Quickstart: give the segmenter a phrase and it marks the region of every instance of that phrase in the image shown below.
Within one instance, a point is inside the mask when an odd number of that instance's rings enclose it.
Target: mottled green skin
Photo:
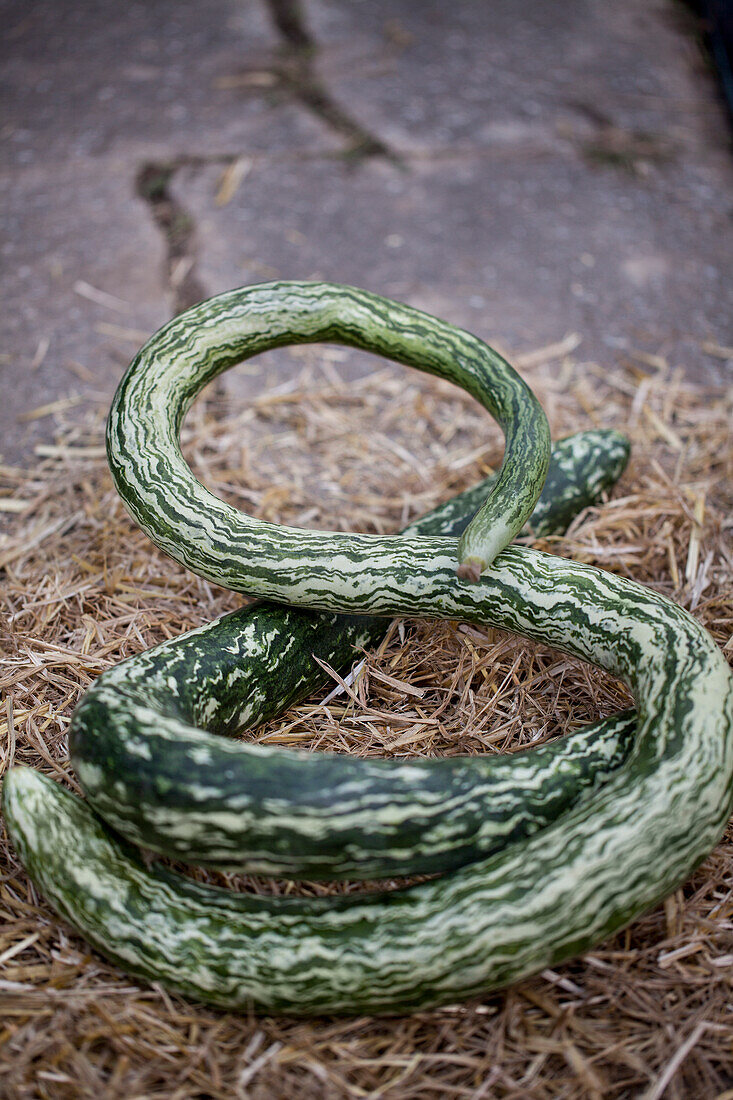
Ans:
[[[70,731],[71,760],[84,790],[98,814],[130,841],[180,859],[296,878],[368,878],[443,871],[485,855],[551,821],[586,788],[600,784],[623,759],[635,725],[634,720],[607,721],[528,756],[377,760],[224,742],[213,734],[230,734],[273,718],[326,682],[327,676],[313,655],[341,671],[353,662],[355,649],[379,644],[387,627],[384,617],[334,615],[262,603],[240,610],[125,661],[101,676],[76,708]],[[628,458],[628,442],[616,432],[592,431],[556,443],[546,484],[528,526],[538,535],[557,532],[618,479]],[[459,535],[495,483],[494,475],[411,525],[412,534]]]
[[[505,457],[490,495],[456,544],[455,567],[468,561],[485,568],[518,533],[530,515],[544,485],[550,457],[550,433],[544,412],[529,388],[503,358],[477,337],[410,307],[352,287],[320,283],[277,282],[233,290],[195,306],[163,327],[139,352],[117,390],[108,419],[107,446],[110,469],[123,501],[139,524],[162,549],[200,575],[240,591],[242,578],[259,561],[264,569],[270,548],[272,564],[287,576],[291,556],[299,557],[326,573],[360,570],[367,559],[376,574],[388,576],[395,569],[395,546],[403,560],[410,561],[413,538],[327,532],[273,526],[251,518],[212,495],[194,479],[180,451],[179,432],[185,413],[197,393],[222,371],[258,353],[284,345],[329,341],[361,348],[456,383],[475,397],[496,419],[506,436]]]
[[[593,795],[578,800],[552,823],[488,858],[399,892],[284,902],[228,893],[191,883],[156,868],[146,869],[100,822],[87,805],[30,769],[11,768],[2,787],[7,830],[34,882],[57,910],[95,946],[128,971],[219,1006],[296,1014],[402,1012],[455,1001],[509,983],[584,950],[625,925],[683,881],[720,838],[730,812],[733,793],[733,677],[712,639],[687,613],[657,593],[622,578],[518,546],[508,548],[475,586],[458,582],[448,555],[439,566],[440,597],[456,617],[511,629],[599,665],[627,680],[638,706],[638,731],[626,760]]]

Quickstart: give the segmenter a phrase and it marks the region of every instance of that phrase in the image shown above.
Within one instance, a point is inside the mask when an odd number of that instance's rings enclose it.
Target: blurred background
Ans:
[[[208,0],[204,5],[162,0],[121,4],[107,0],[4,0],[3,23],[2,312],[0,462],[23,463],[54,430],[53,411],[106,405],[125,366],[141,342],[170,316],[201,298],[238,285],[280,278],[324,279],[352,283],[414,304],[470,329],[512,354],[566,339],[581,359],[613,369],[624,356],[652,356],[707,384],[723,379],[731,366],[731,162],[724,96],[704,46],[700,16],[675,0],[530,2],[454,0]],[[289,368],[284,354],[267,366],[270,380]],[[226,378],[226,387],[247,386],[246,372]],[[356,355],[342,371],[363,370]]]

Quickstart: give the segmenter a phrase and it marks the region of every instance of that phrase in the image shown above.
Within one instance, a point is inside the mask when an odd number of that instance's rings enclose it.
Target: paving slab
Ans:
[[[572,330],[582,335],[581,355],[607,365],[630,348],[665,354],[672,364],[711,378],[720,371],[720,362],[704,355],[703,342],[730,343],[731,288],[728,278],[728,197],[715,192],[699,197],[691,181],[681,184],[680,170],[672,165],[643,177],[601,168],[589,169],[575,151],[505,150],[443,159],[410,161],[405,169],[374,160],[353,168],[324,159],[290,167],[258,163],[227,207],[216,207],[217,175],[211,168],[184,170],[177,176],[174,193],[198,225],[202,242],[198,271],[210,292],[271,278],[323,279],[360,285],[431,311],[505,347],[526,348],[553,342]]]
[[[467,0],[446,4],[438,0],[306,0],[307,23],[318,45],[317,68],[333,95],[366,126],[399,148],[434,149],[442,145],[482,146],[539,135],[553,136],[559,124],[582,136],[591,128],[611,124],[632,134],[672,138],[707,149],[708,155],[722,145],[723,115],[682,5],[663,0],[605,2],[601,0],[535,0],[519,5],[513,0],[478,3]]]
[[[270,70],[281,44],[260,0],[209,0],[203,5],[170,0],[119,4],[111,0],[38,0],[29,6],[25,0],[5,0],[4,9],[6,32],[2,41],[0,89],[7,107],[3,135],[4,161],[23,165],[78,156],[129,155],[134,162],[148,155],[160,160],[185,155],[209,156],[333,147],[329,132],[278,90]]]
[[[108,0],[24,3],[13,0],[2,5],[3,34],[0,49],[0,90],[6,107],[0,136],[1,256],[0,291],[3,301],[3,338],[0,353],[0,463],[27,460],[37,442],[48,442],[49,418],[25,419],[36,408],[70,396],[108,404],[117,381],[142,338],[170,317],[177,303],[169,277],[168,245],[149,204],[139,195],[139,174],[146,163],[165,165],[180,158],[211,159],[221,176],[232,159],[263,152],[288,156],[340,147],[340,140],[306,109],[274,88],[270,68],[281,44],[261,3],[214,0],[203,7],[165,0],[121,5]]]
[[[135,197],[124,164],[79,157],[56,163],[51,176],[45,167],[29,167],[0,175],[0,197],[2,232],[0,289],[3,299],[3,335],[0,363],[3,396],[0,405],[0,460],[10,464],[30,454],[35,442],[50,442],[51,418],[24,419],[37,408],[67,398],[106,402],[141,336],[161,325],[170,313],[164,276],[164,244],[141,200]]]
[[[460,3],[448,5],[410,0],[307,0],[305,25],[318,46],[312,65],[330,96],[401,159],[401,167],[373,159],[351,167],[326,159],[275,166],[259,161],[241,190],[225,208],[215,208],[216,180],[207,168],[185,170],[176,178],[176,196],[200,228],[203,243],[198,266],[210,292],[265,278],[322,278],[356,283],[434,311],[510,348],[546,343],[573,329],[583,337],[582,354],[607,365],[630,348],[662,353],[692,377],[720,381],[732,365],[706,355],[703,344],[731,345],[731,165],[723,114],[677,5],[658,0],[644,6],[575,0],[562,4]]]

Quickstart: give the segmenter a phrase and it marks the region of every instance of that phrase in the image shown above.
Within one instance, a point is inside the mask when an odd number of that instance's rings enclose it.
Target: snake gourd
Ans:
[[[143,864],[132,848],[112,834],[87,805],[30,769],[11,769],[3,785],[4,812],[12,839],[32,878],[64,917],[124,969],[220,1006],[292,1013],[406,1011],[484,992],[575,954],[629,922],[684,879],[718,839],[728,818],[733,790],[733,678],[711,638],[687,613],[654,591],[599,570],[507,543],[527,519],[541,486],[545,428],[532,400],[505,363],[487,356],[479,341],[432,319],[358,291],[305,284],[272,284],[214,298],[171,322],[143,349],[120,386],[109,421],[108,444],[111,468],[127,506],[157,544],[196,571],[231,588],[322,613],[448,617],[508,629],[603,667],[630,685],[637,715],[616,717],[607,729],[585,731],[586,743],[610,746],[602,781],[561,806],[552,820],[504,835],[504,846],[491,854],[462,851],[474,861],[406,889],[337,897],[289,899],[234,895]],[[389,538],[302,531],[265,525],[231,509],[198,484],[181,457],[177,436],[186,409],[201,386],[234,361],[293,339],[339,339],[454,379],[483,401],[506,430],[505,462],[489,499],[462,536],[409,533]],[[540,753],[509,762],[542,776]]]
[[[132,843],[185,860],[295,878],[370,878],[442,871],[475,858],[549,822],[586,787],[602,782],[626,751],[636,722],[625,715],[529,754],[407,760],[359,759],[346,754],[312,753],[234,742],[221,737],[277,716],[326,682],[326,674],[315,657],[340,671],[353,663],[356,648],[375,646],[383,639],[388,621],[380,617],[335,615],[259,602],[120,663],[99,677],[75,710],[70,731],[71,760],[85,794],[99,814]],[[556,532],[619,477],[629,454],[626,440],[613,431],[591,431],[562,440],[554,446],[548,480],[528,525],[537,536]],[[492,476],[409,526],[413,534],[459,535],[496,482]]]

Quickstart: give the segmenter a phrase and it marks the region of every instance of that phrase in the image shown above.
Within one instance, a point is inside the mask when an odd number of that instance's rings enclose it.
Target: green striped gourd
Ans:
[[[634,743],[618,767],[537,831],[527,830],[499,851],[407,889],[327,898],[272,899],[226,893],[142,863],[136,853],[104,826],[89,806],[29,769],[11,769],[3,786],[4,811],[11,836],[34,881],[59,911],[95,945],[130,971],[220,1006],[296,1013],[406,1011],[482,993],[575,954],[629,922],[682,881],[717,841],[728,819],[733,791],[733,677],[711,638],[687,613],[654,591],[599,570],[508,543],[530,515],[544,475],[546,427],[532,397],[507,365],[468,334],[364,292],[310,284],[273,284],[223,295],[174,320],[145,346],[120,386],[109,420],[108,449],[113,475],[130,510],[158,545],[191,568],[233,589],[325,613],[448,617],[512,630],[604,668],[629,684],[637,709]],[[285,342],[338,339],[453,379],[480,398],[506,430],[506,458],[491,496],[462,536],[406,534],[385,538],[305,531],[266,524],[229,508],[196,482],[181,455],[177,436],[186,409],[204,383],[237,360]]]
[[[379,645],[389,622],[382,617],[337,615],[258,602],[118,664],[99,678],[75,710],[70,731],[71,759],[82,788],[97,812],[131,842],[184,860],[294,878],[369,878],[441,871],[479,857],[549,822],[585,788],[603,781],[624,756],[636,723],[631,717],[613,718],[523,757],[480,755],[462,759],[380,760],[242,744],[221,738],[273,718],[321,686],[328,679],[319,661],[345,672],[359,648]],[[613,431],[591,431],[568,438],[554,446],[547,482],[528,526],[537,536],[557,532],[619,477],[628,457],[628,442]],[[411,534],[459,535],[496,483],[494,475],[409,526]]]
[[[452,555],[440,576],[438,593],[459,618],[511,629],[598,664],[630,683],[640,719],[631,753],[605,784],[543,828],[492,856],[404,890],[314,899],[265,898],[208,888],[158,867],[149,868],[80,800],[30,768],[10,769],[3,786],[4,813],[12,840],[33,881],[61,915],[102,952],[130,972],[221,1007],[301,1014],[409,1011],[484,993],[584,950],[625,925],[682,882],[719,839],[729,815],[733,790],[733,678],[713,641],[690,616],[662,596],[622,578],[521,547],[509,547],[475,586],[456,579]]]

